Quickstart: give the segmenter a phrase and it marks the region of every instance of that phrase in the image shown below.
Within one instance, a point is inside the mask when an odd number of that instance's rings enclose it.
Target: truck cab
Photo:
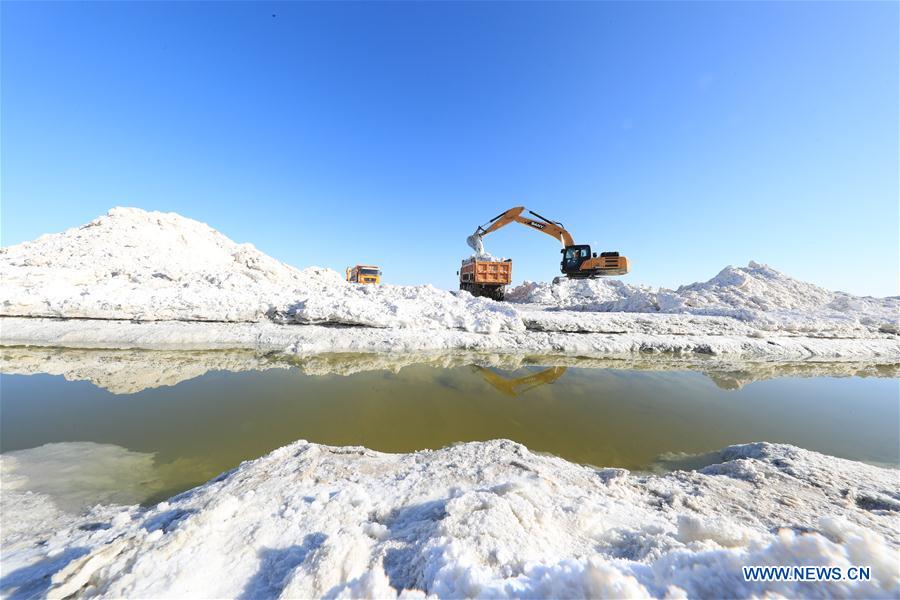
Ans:
[[[370,284],[380,284],[382,273],[378,266],[366,265],[358,265],[346,268],[346,280],[351,283]]]

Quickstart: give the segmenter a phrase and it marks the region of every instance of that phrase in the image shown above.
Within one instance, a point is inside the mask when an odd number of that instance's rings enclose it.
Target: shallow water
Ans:
[[[731,444],[755,441],[785,442],[836,456],[898,466],[900,411],[895,367],[874,371],[889,377],[797,377],[807,366],[760,371],[761,367],[705,373],[689,370],[657,370],[651,362],[639,369],[596,368],[597,362],[565,361],[565,365],[502,369],[465,363],[467,358],[431,360],[424,364],[349,356],[293,362],[229,353],[167,353],[29,349],[4,353],[0,403],[0,451],[14,455],[31,488],[57,495],[80,491],[73,505],[95,501],[150,502],[183,491],[247,460],[298,439],[334,445],[358,445],[389,452],[406,452],[466,441],[508,438],[576,462],[645,470],[692,464],[690,458]]]

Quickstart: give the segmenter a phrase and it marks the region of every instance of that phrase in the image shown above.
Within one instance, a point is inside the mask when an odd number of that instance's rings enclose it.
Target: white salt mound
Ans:
[[[662,475],[632,474],[622,469],[595,469],[536,454],[510,441],[466,443],[436,451],[391,455],[354,447],[337,448],[297,441],[152,508],[101,506],[80,517],[53,511],[53,495],[3,490],[4,518],[22,524],[3,538],[5,594],[15,595],[165,598],[216,597],[286,598],[391,597],[497,597],[896,597],[900,591],[897,472],[834,458],[790,446],[761,443],[729,447],[707,459],[705,468]],[[744,582],[741,567],[750,565],[871,566],[871,582]],[[26,488],[31,474],[22,470],[29,462],[19,455],[14,473]],[[85,462],[72,455],[73,471]]]
[[[605,312],[653,312],[731,317],[746,322],[759,329],[810,332],[825,330],[843,330],[850,334],[857,330],[894,334],[900,329],[900,297],[876,298],[855,296],[842,292],[833,292],[812,284],[794,279],[768,266],[751,261],[746,268],[727,267],[709,281],[682,286],[676,290],[629,284],[612,279],[560,280],[554,283],[527,282],[507,292],[507,299],[513,302],[540,304],[554,309]]]
[[[446,328],[487,333],[525,329],[513,309],[484,299],[439,290],[431,286],[361,286],[348,284],[333,270],[313,266],[299,271],[270,257],[248,244],[238,244],[207,225],[172,213],[151,212],[135,208],[115,208],[84,226],[0,250],[0,276],[3,282],[0,311],[3,316],[32,316],[131,320],[262,321],[274,318],[282,322],[327,323],[406,328]]]
[[[4,315],[75,317],[110,319],[254,321],[265,315],[271,306],[266,299],[313,283],[337,285],[341,282],[337,274],[326,269],[312,268],[300,271],[273,259],[249,244],[237,244],[207,225],[172,213],[150,212],[134,208],[113,208],[108,213],[83,226],[3,249],[0,253],[0,270],[4,283],[2,309]]]

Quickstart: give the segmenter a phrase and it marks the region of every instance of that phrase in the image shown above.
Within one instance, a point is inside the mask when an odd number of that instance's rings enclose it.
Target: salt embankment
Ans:
[[[132,208],[117,208],[86,225],[0,250],[2,344],[166,348],[238,348],[295,353],[471,350],[493,352],[574,354],[592,357],[649,353],[835,360],[857,359],[900,360],[900,298],[862,298],[797,281],[767,266],[729,267],[709,281],[670,290],[628,284],[618,280],[590,280],[524,284],[507,293],[512,302],[501,303],[431,286],[349,285],[333,270],[316,267],[297,269],[277,261],[248,244],[237,244],[207,225],[172,213],[150,212]]]

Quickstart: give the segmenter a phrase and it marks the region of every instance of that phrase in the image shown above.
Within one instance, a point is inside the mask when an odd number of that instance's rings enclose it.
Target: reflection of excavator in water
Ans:
[[[512,396],[517,396],[529,390],[541,385],[553,383],[561,377],[566,371],[567,367],[562,366],[555,367],[551,367],[539,372],[516,378],[509,379],[489,369],[474,365],[473,368],[478,372],[480,372],[486,381],[502,393]]]
[[[617,252],[601,252],[599,256],[591,251],[591,246],[584,244],[575,244],[571,234],[558,222],[552,221],[531,211],[527,212],[536,218],[523,217],[521,213],[526,209],[520,206],[510,209],[492,219],[483,226],[479,226],[473,235],[467,239],[467,243],[480,254],[484,252],[482,238],[512,222],[517,222],[544,233],[560,241],[564,247],[561,251],[563,258],[561,262],[561,271],[569,278],[591,278],[603,276],[625,275],[629,270],[628,259]]]

